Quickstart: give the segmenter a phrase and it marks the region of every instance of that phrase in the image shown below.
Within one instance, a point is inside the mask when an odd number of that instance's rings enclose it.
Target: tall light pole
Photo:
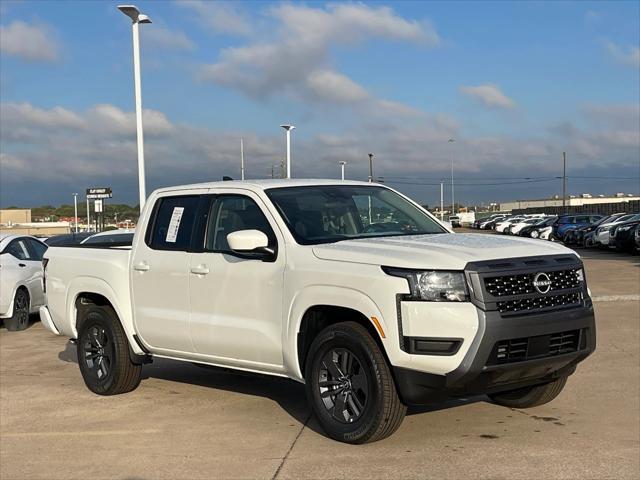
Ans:
[[[444,180],[441,180],[440,185],[440,212],[441,222],[443,219],[444,197]]]
[[[86,201],[86,208],[87,226],[86,231],[89,232],[91,223],[90,222],[90,208],[89,199],[87,196]]]
[[[139,30],[139,24],[144,23],[152,23],[147,15],[141,14],[137,7],[133,5],[119,5],[118,9],[132,20],[133,48],[134,78],[134,88],[136,115],[137,145],[138,164],[140,211],[144,206],[146,195],[145,168],[144,155],[144,146],[142,117],[141,94],[140,63]]]
[[[243,140],[242,137],[240,143],[241,163],[241,180],[244,180],[245,178],[244,158]]]
[[[563,152],[563,196],[562,200],[563,214],[566,214],[566,161],[566,152]]]
[[[454,169],[453,156],[453,152],[450,153],[451,159],[451,184],[452,214],[455,214],[455,206],[454,185]],[[455,141],[455,139],[451,138],[447,142],[453,144]]]
[[[78,233],[78,216],[77,203],[77,199],[78,193],[73,193],[74,201],[74,219],[75,233]]]
[[[291,132],[296,126],[289,124],[284,124],[280,126],[286,130],[286,164],[287,162],[286,169],[286,178],[289,179],[291,178]]]
[[[341,168],[341,180],[345,181],[345,167],[347,163],[346,161],[340,161],[338,162]]]
[[[371,184],[373,181],[373,159],[374,155],[373,153],[369,153],[368,155],[369,159],[369,176],[368,180]]]

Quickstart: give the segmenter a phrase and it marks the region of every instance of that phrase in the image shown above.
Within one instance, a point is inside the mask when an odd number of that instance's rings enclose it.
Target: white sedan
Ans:
[[[0,242],[0,316],[8,330],[13,331],[26,329],[29,323],[29,314],[37,312],[44,303],[42,257],[47,248],[46,244],[31,236],[11,235],[1,234]]]

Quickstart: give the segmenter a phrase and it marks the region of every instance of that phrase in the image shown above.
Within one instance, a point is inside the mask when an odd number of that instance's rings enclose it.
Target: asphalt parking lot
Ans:
[[[640,476],[640,256],[582,250],[587,276],[595,301],[598,330],[598,350],[578,367],[563,393],[552,403],[528,410],[509,409],[490,404],[485,397],[463,399],[412,411],[396,434],[382,442],[360,446],[343,445],[325,438],[307,408],[302,385],[286,380],[205,368],[169,361],[158,361],[144,367],[145,379],[136,391],[118,397],[98,397],[84,387],[76,362],[74,345],[45,331],[38,321],[23,333],[0,330],[0,478],[5,479],[116,479],[309,478],[482,478],[503,479],[560,478],[583,479],[636,478]]]

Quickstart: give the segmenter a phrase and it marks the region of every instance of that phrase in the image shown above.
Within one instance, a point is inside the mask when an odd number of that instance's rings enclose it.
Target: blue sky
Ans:
[[[150,187],[238,176],[239,139],[244,137],[248,177],[266,177],[285,154],[281,122],[294,122],[294,177],[339,177],[338,160],[346,160],[348,178],[366,179],[369,150],[375,153],[375,175],[424,202],[435,203],[439,197],[439,178],[448,179],[452,157],[460,184],[456,194],[463,202],[476,203],[553,195],[560,192],[561,152],[568,151],[570,194],[640,191],[640,8],[638,2],[258,2],[146,1],[136,3],[155,23],[141,26],[142,70],[148,181]],[[2,1],[1,8],[1,59],[0,202],[1,206],[68,202],[71,193],[92,186],[111,185],[118,201],[136,203],[137,193],[130,22],[116,9],[117,2]]]

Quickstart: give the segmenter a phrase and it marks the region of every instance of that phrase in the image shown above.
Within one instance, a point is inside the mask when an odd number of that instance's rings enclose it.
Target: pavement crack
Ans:
[[[293,441],[277,468],[274,474],[271,478],[271,480],[275,480],[278,477],[281,470],[301,435],[303,431],[307,425],[312,415],[310,412],[305,421]]]

